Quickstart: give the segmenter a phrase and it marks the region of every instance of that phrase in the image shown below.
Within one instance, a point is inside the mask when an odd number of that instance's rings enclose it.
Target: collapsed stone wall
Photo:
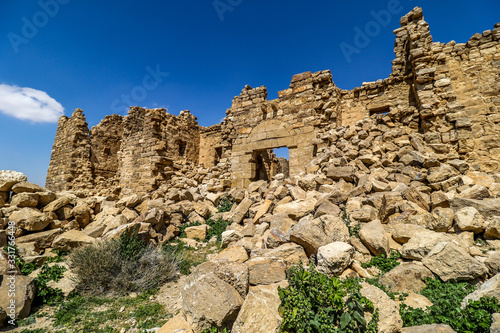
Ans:
[[[123,189],[122,193],[136,192],[143,193],[156,189],[175,172],[172,163],[177,160],[184,160],[198,164],[200,132],[200,128],[194,116],[188,111],[182,111],[179,116],[170,115],[163,109],[146,109],[132,106],[128,116],[123,117],[118,115],[107,116],[97,125],[89,131],[82,109],[77,109],[70,118],[64,116],[60,117],[46,182],[47,188],[55,191],[98,188],[111,191],[116,188]]]
[[[260,179],[258,156],[264,151],[281,147],[289,147],[289,175],[293,176],[305,171],[305,166],[321,151],[335,144],[338,137],[335,133],[339,127],[353,126],[362,119],[377,117],[389,128],[405,127],[405,131],[420,133],[424,141],[439,153],[441,149],[457,152],[459,158],[471,163],[476,171],[500,171],[500,23],[481,34],[476,34],[466,43],[450,42],[446,44],[433,41],[421,8],[417,7],[400,19],[401,27],[394,31],[396,37],[392,70],[388,78],[366,83],[352,90],[342,90],[334,84],[330,71],[308,72],[294,75],[288,89],[278,91],[278,99],[268,100],[266,86],[252,88],[246,85],[240,95],[235,97],[221,124],[205,128],[199,126],[192,114],[183,111],[178,118],[163,111],[132,108],[129,115],[121,120],[116,116],[108,117],[90,133],[89,139],[80,113],[70,119],[63,117],[59,125],[47,180],[47,187],[58,190],[80,187],[119,185],[125,192],[145,192],[157,189],[175,172],[172,168],[173,161],[184,159],[207,168],[221,166],[224,171],[229,165],[232,187],[245,187],[253,181]],[[65,133],[76,126],[78,135],[69,138]]]

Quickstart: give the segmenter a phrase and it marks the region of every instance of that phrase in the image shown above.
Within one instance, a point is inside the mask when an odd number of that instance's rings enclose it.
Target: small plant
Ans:
[[[361,224],[358,222],[357,221],[354,225],[351,221],[349,216],[348,215],[346,210],[344,209],[343,211],[342,218],[348,229],[350,237],[351,236],[359,237],[359,231],[361,227]]]
[[[314,265],[310,265],[309,271],[300,266],[292,267],[289,272],[289,285],[286,289],[278,288],[281,304],[279,310],[283,320],[281,327],[281,332],[296,333],[357,332],[377,332],[378,314],[371,302],[360,294],[361,287],[358,280],[350,279],[343,281],[336,278],[330,278],[316,271]],[[373,312],[372,319],[368,324],[364,316],[364,312]]]
[[[216,220],[208,219],[206,222],[209,227],[205,240],[208,241],[213,237],[216,236],[217,240],[217,242],[221,242],[222,237],[222,233],[227,230],[226,229],[232,222],[221,219]]]
[[[361,265],[363,268],[376,267],[381,271],[384,273],[388,272],[400,264],[397,259],[401,259],[401,254],[397,251],[391,251],[391,252],[388,258],[385,254],[382,254],[371,258],[370,262],[368,263],[362,263]]]
[[[34,281],[36,288],[36,296],[41,304],[53,305],[63,300],[64,298],[63,294],[61,289],[49,287],[48,284],[51,280],[57,282],[61,278],[66,270],[66,268],[62,266],[58,265],[49,266],[48,264],[44,264],[41,269]]]
[[[473,333],[486,333],[490,331],[491,321],[491,314],[499,311],[499,304],[497,298],[487,297],[483,297],[478,301],[473,301],[469,300],[468,305],[465,309],[461,309],[461,304],[463,300],[467,295],[476,289],[472,284],[465,282],[458,283],[449,281],[444,283],[438,279],[426,279],[426,287],[420,292],[434,304],[425,310],[412,308],[401,303],[400,312],[404,327],[428,324],[443,323],[448,325],[458,332]]]
[[[218,212],[221,213],[228,212],[231,210],[234,203],[234,200],[231,200],[227,198],[221,198],[223,199],[219,200],[218,207]]]
[[[12,254],[15,255],[15,263],[19,269],[20,273],[27,276],[40,267],[36,263],[32,262],[33,263],[27,263],[20,255],[18,247],[16,246],[5,245],[3,248],[5,252]],[[10,251],[11,253],[8,252],[10,248],[14,252]]]

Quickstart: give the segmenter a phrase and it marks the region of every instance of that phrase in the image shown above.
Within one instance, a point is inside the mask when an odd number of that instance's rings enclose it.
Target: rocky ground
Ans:
[[[203,263],[191,269],[192,273],[164,286],[154,297],[172,317],[158,332],[201,332],[212,327],[228,327],[233,332],[278,332],[282,319],[279,310],[278,286],[288,286],[286,271],[293,266],[314,264],[318,271],[329,276],[375,278],[386,288],[363,282],[361,291],[380,311],[379,332],[417,332],[414,328],[404,328],[399,311],[401,301],[390,299],[386,290],[408,294],[404,302],[422,308],[432,305],[431,301],[418,293],[426,286],[420,279],[437,276],[441,281],[469,281],[478,287],[467,299],[478,299],[482,296],[500,297],[500,174],[476,170],[477,166],[462,160],[451,145],[430,143],[421,135],[401,127],[392,127],[381,119],[365,119],[354,126],[330,131],[332,146],[317,153],[317,157],[306,166],[303,174],[287,179],[279,173],[270,182],[257,181],[244,188],[235,188],[228,192],[193,181],[193,168],[178,168],[169,185],[147,195],[112,196],[91,196],[84,192],[54,193],[27,181],[23,174],[7,171],[0,172],[0,244],[7,244],[10,233],[14,234],[19,253],[26,262],[39,266],[58,253],[105,240],[117,239],[124,233],[134,230],[140,238],[157,245],[169,243],[183,231],[182,241],[189,247],[204,248],[216,244],[219,233],[222,252],[203,252]],[[23,277],[18,271],[17,316],[22,319],[30,316],[31,304],[35,296],[34,276]],[[399,265],[385,273],[368,264],[375,256],[394,256]],[[68,294],[74,287],[68,272],[66,278],[53,285]],[[5,312],[9,301],[6,295],[7,281],[5,277],[0,287],[0,306]],[[9,274],[8,254],[3,252],[0,270],[4,277]],[[418,332],[454,331],[449,327],[419,327]],[[228,227],[216,221],[231,221]]]

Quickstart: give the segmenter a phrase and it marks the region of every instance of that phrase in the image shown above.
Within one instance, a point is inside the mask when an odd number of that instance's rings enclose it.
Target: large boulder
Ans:
[[[20,193],[13,196],[12,196],[10,204],[11,206],[24,207],[36,207],[38,203],[39,195],[36,193]]]
[[[245,197],[231,213],[230,220],[231,221],[238,224],[242,222],[250,207],[252,206],[253,202],[251,199]]]
[[[249,273],[249,279],[250,285],[266,285],[280,282],[286,279],[286,265],[284,261],[280,259],[274,258],[257,257],[251,259],[248,261]]]
[[[30,234],[19,237],[16,239],[16,243],[20,244],[25,243],[30,243],[35,242],[40,249],[44,249],[52,247],[52,244],[56,237],[64,231],[60,228],[56,228],[58,229],[54,229]]]
[[[397,242],[401,244],[407,243],[410,239],[414,237],[420,233],[427,230],[424,227],[417,225],[402,223],[398,223],[390,226],[390,231],[393,239]]]
[[[351,264],[352,260],[355,250],[352,246],[346,243],[342,242],[334,242],[319,248],[317,257],[318,263],[318,271],[329,276],[335,276],[339,275]]]
[[[365,297],[371,301],[376,309],[379,308],[379,313],[378,332],[383,333],[398,333],[402,330],[403,323],[399,313],[399,306],[397,302],[393,300],[382,290],[372,285],[362,282],[361,295]]]
[[[421,260],[433,249],[435,245],[441,242],[448,241],[452,240],[450,236],[446,234],[427,230],[417,234],[413,237],[405,244],[402,246],[401,251],[402,257],[406,259]]]
[[[409,262],[404,262],[388,272],[380,279],[380,283],[389,287],[393,291],[402,293],[419,292],[426,286],[422,279],[435,277],[431,271],[421,264]]]
[[[288,282],[284,281],[278,284],[253,286],[251,287],[235,322],[232,329],[232,333],[259,333],[263,332],[270,333],[276,333],[280,332],[280,327],[282,320],[278,310],[281,302],[278,293],[278,287],[286,288]]]
[[[331,215],[325,215],[315,219],[307,217],[303,218],[291,229],[290,236],[290,240],[303,246],[308,256],[315,255],[317,254],[319,247],[336,241],[347,242],[349,238],[349,232],[347,227],[341,218]]]
[[[95,243],[95,239],[89,236],[82,231],[74,230],[70,230],[63,233],[55,238],[52,247],[55,249],[65,251],[69,251],[82,246],[93,244]]]
[[[374,220],[374,221],[367,223],[362,224],[359,232],[359,236],[364,245],[369,249],[372,254],[376,255],[385,254],[389,254],[390,249],[389,242],[389,238],[386,233],[382,225],[379,220]]]
[[[429,253],[427,256],[422,259],[422,263],[434,273],[438,275],[443,281],[454,280],[472,280],[486,274],[488,270],[484,264],[474,258],[463,248],[454,242],[441,242],[436,245]]]
[[[481,215],[486,216],[500,216],[500,198],[490,199],[484,199],[480,200],[474,199],[470,199],[455,197],[451,202],[451,208],[456,211],[462,208],[467,207],[473,207],[477,209]]]
[[[10,220],[15,222],[17,227],[24,229],[28,231],[38,231],[42,230],[53,221],[50,215],[46,213],[42,213],[34,208],[30,208],[26,207],[18,211],[16,211],[10,215]]]
[[[35,288],[34,279],[30,277],[21,275],[2,275],[0,285],[0,307],[6,311],[8,318],[14,315],[16,319],[21,319],[29,316],[32,302],[35,296]],[[9,292],[9,291],[15,289],[15,293]]]
[[[235,320],[242,305],[244,300],[238,291],[230,284],[221,279],[216,273],[207,269],[207,265],[203,264],[196,267],[188,277],[185,286],[181,289],[182,307],[182,311],[185,316],[188,323],[196,332],[200,332],[213,326],[230,328]]]
[[[247,252],[243,246],[232,246],[227,248],[218,254],[214,259],[215,260],[225,260],[242,263],[247,261],[249,257],[247,253]]]
[[[6,170],[0,170],[0,191],[4,191],[7,192],[11,190],[14,185],[20,182],[28,180],[27,179],[27,177],[23,173],[14,171]]]
[[[276,214],[284,213],[288,215],[291,219],[295,220],[299,220],[303,217],[313,212],[315,208],[316,199],[312,198],[306,198],[308,199],[293,201],[288,203],[277,205],[274,209],[273,213]]]
[[[465,207],[455,212],[455,220],[459,228],[463,231],[471,231],[477,234],[485,230],[485,222],[483,216],[479,213],[477,209],[473,207]]]
[[[500,239],[500,216],[495,216],[491,218],[487,224],[486,231],[485,229],[484,237],[487,239]]]
[[[257,257],[275,258],[282,259],[286,263],[287,269],[294,265],[301,263],[304,265],[308,265],[309,261],[307,256],[302,246],[294,243],[287,243],[277,247],[273,249],[257,249],[252,251],[250,255],[251,259]]]
[[[40,186],[26,181],[22,181],[14,185],[11,190],[16,194],[21,193],[28,193],[43,192],[47,190]]]

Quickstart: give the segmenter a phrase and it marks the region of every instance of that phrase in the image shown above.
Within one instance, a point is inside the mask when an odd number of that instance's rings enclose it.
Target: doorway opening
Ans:
[[[279,148],[269,149],[254,151],[253,156],[253,161],[256,167],[254,181],[263,180],[270,181],[274,175],[281,173],[284,174],[285,178],[289,178],[289,149],[286,147]]]

